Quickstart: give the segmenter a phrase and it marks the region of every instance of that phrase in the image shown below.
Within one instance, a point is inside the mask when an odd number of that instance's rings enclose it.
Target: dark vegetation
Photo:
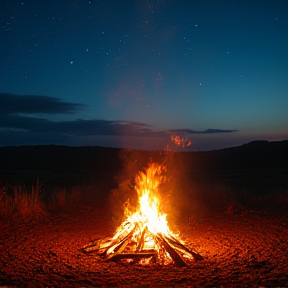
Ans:
[[[256,141],[237,147],[205,152],[146,151],[98,147],[71,147],[50,145],[46,146],[32,146],[4,147],[0,148],[0,184],[2,196],[2,207],[13,206],[17,202],[20,208],[10,207],[10,210],[30,210],[22,207],[35,200],[45,202],[46,210],[58,210],[79,205],[109,205],[115,218],[120,219],[124,212],[120,209],[128,198],[135,203],[134,179],[138,172],[144,169],[150,161],[167,165],[167,182],[163,187],[164,195],[162,203],[168,210],[172,209],[170,214],[179,217],[187,212],[197,214],[199,210],[212,209],[222,209],[227,210],[229,206],[236,202],[246,206],[264,199],[271,205],[271,199],[286,199],[288,183],[288,140],[276,142]],[[38,202],[34,210],[40,211]],[[32,200],[21,196],[23,194],[32,198]],[[4,193],[8,196],[4,199]]]

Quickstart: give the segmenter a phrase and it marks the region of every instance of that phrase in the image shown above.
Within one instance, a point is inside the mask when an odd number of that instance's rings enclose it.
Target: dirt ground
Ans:
[[[197,218],[184,219],[178,226],[180,233],[191,243],[191,247],[203,256],[204,260],[188,262],[188,267],[178,268],[173,265],[162,266],[155,264],[146,266],[124,263],[105,262],[93,254],[85,254],[79,249],[93,240],[113,235],[114,228],[108,211],[105,207],[101,209],[93,209],[89,206],[82,209],[55,215],[50,215],[40,221],[31,223],[18,222],[2,223],[0,230],[0,287],[148,287],[288,287],[288,209],[265,211],[250,211],[245,215],[229,215],[225,213],[210,213]]]

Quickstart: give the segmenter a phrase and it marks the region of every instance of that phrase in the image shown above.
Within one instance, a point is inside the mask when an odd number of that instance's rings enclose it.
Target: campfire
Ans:
[[[168,216],[162,212],[160,204],[159,185],[163,182],[164,178],[162,175],[163,166],[153,163],[147,168],[145,172],[140,172],[136,178],[136,184],[135,189],[138,195],[138,207],[133,209],[130,205],[125,208],[125,219],[116,231],[115,236],[97,240],[83,247],[82,251],[86,253],[95,252],[106,261],[122,261],[135,262],[143,264],[156,263],[165,265],[172,263],[180,267],[186,266],[185,258],[198,260],[202,259],[201,255],[186,246],[184,242],[178,239],[178,235],[176,235],[169,229],[166,217]]]

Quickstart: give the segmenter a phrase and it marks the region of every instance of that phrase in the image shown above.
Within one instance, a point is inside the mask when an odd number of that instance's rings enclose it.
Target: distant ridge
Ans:
[[[207,166],[215,168],[235,169],[239,168],[243,169],[254,168],[272,169],[279,168],[288,168],[288,140],[278,141],[266,141],[263,140],[259,141],[255,141],[239,146],[227,148],[211,151],[204,152],[200,152],[207,161]]]
[[[58,167],[70,169],[79,168],[85,169],[85,165],[94,167],[101,166],[101,170],[110,169],[120,165],[118,157],[120,150],[132,150],[130,149],[111,148],[99,146],[84,146],[78,147],[51,145],[37,145],[35,146],[14,146],[0,147],[0,170],[23,169],[45,169]],[[275,168],[288,167],[288,140],[278,141],[266,141],[255,141],[239,146],[210,151],[190,152],[182,152],[194,162],[196,161],[199,168]],[[140,151],[148,156],[164,152],[146,151]]]
[[[180,176],[189,179],[201,178],[205,182],[213,180],[222,181],[232,181],[240,186],[250,182],[261,183],[265,186],[270,185],[282,187],[287,187],[288,163],[288,140],[283,141],[255,141],[240,146],[211,151],[191,152],[180,152],[146,151],[126,149],[110,148],[98,146],[73,147],[52,145],[0,147],[0,185],[23,183],[27,185],[35,184],[38,177],[48,185],[65,187],[87,183],[99,183],[96,185],[108,185],[105,190],[109,191],[118,185],[117,177],[126,173],[127,167],[133,168],[135,173],[142,169],[149,161],[160,162],[169,158],[173,159],[173,168],[181,172]]]

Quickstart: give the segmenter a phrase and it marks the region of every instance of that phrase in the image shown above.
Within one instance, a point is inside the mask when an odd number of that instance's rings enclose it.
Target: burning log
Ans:
[[[165,250],[169,253],[170,256],[178,267],[183,267],[187,266],[187,265],[181,257],[169,244],[164,238],[162,234],[161,236],[161,233],[158,233],[156,236],[157,239],[160,243],[160,245],[163,245]]]
[[[144,239],[145,241],[145,235],[147,231],[147,227],[145,224],[144,229],[142,229],[141,235],[138,243],[136,248],[136,252],[138,252],[142,250],[145,242]]]
[[[113,240],[113,238],[102,240],[100,239],[95,243],[82,247],[82,251],[86,253],[90,253],[95,252],[99,255],[104,256],[104,261],[119,261],[123,259],[134,259],[151,258],[155,259],[160,256],[159,251],[162,247],[169,255],[174,262],[176,266],[181,267],[188,266],[182,257],[182,255],[186,255],[190,258],[192,257],[196,260],[201,260],[203,259],[201,255],[197,253],[192,251],[187,247],[181,243],[171,235],[165,235],[158,233],[152,237],[156,243],[157,248],[151,249],[144,249],[145,245],[145,239],[148,234],[148,238],[151,236],[146,226],[142,231],[141,236],[137,245],[132,241],[136,227],[131,231],[122,239],[118,241]],[[165,257],[162,252],[162,257],[166,258]],[[136,246],[135,248],[130,246]]]
[[[158,256],[156,252],[138,252],[136,253],[116,253],[110,256],[108,260],[107,258],[106,261],[118,261],[124,259],[135,259],[150,258]]]
[[[121,240],[119,244],[119,242],[112,246],[110,246],[106,253],[107,256],[105,260],[108,260],[113,257],[113,255],[122,253],[123,252],[133,236],[133,232],[134,232],[136,228],[136,224],[133,230]]]
[[[183,254],[185,254],[189,256],[191,255],[194,259],[195,260],[203,260],[203,257],[199,254],[196,252],[190,250],[189,248],[182,244],[176,239],[172,236],[168,237],[166,236],[165,238],[175,250],[177,250]]]
[[[100,238],[95,245],[95,243],[94,243],[86,245],[80,249],[82,251],[86,253],[91,253],[99,250],[99,243],[101,240]]]
[[[174,262],[176,266],[181,267],[188,266],[182,257],[186,257],[190,259],[199,260],[203,259],[201,255],[193,251],[180,242],[167,226],[166,214],[159,213],[159,201],[157,197],[157,189],[161,179],[159,176],[161,166],[157,166],[156,164],[152,164],[146,172],[146,174],[142,173],[136,178],[138,186],[135,187],[139,197],[140,208],[134,213],[127,211],[127,218],[118,228],[115,235],[111,238],[100,239],[81,248],[82,252],[89,253],[96,252],[98,255],[103,257],[104,261],[118,261],[131,259],[132,260],[141,261],[146,258],[145,263],[152,261],[162,264],[167,264]]]

